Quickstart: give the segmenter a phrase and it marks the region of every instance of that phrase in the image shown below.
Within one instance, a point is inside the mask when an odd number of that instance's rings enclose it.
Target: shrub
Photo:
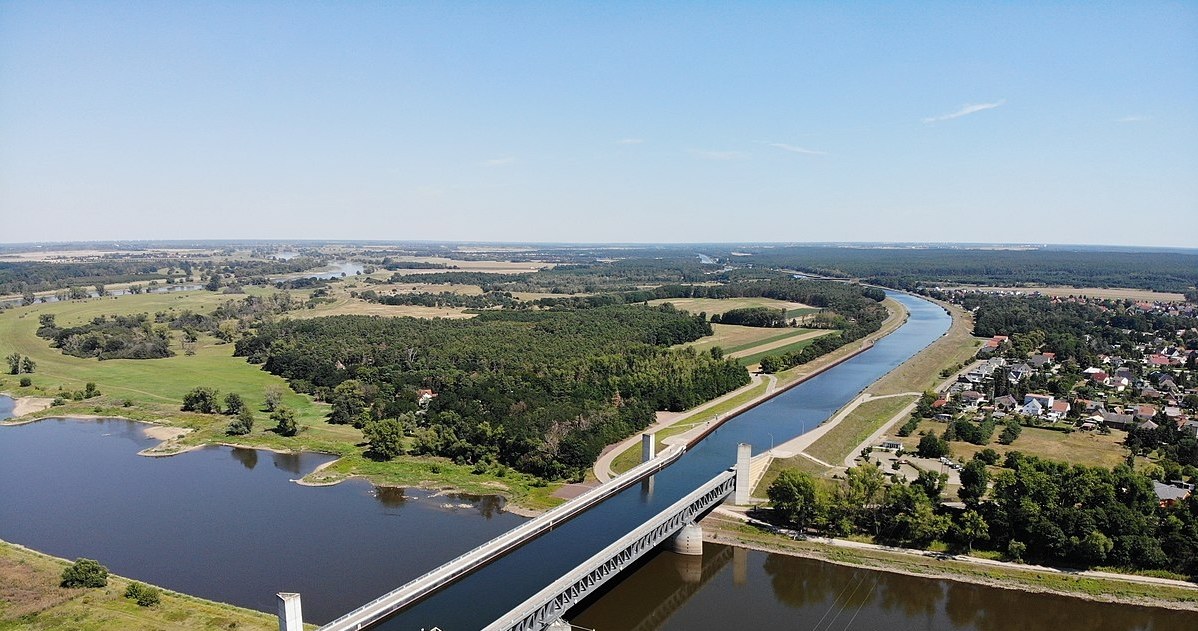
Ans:
[[[157,605],[160,601],[160,589],[137,582],[132,582],[125,591],[125,597],[135,600],[139,606],[146,607]]]
[[[19,382],[21,387],[29,387],[33,384],[31,378],[27,377],[22,377]]]
[[[78,558],[72,565],[63,570],[61,586],[72,588],[76,587],[95,588],[107,586],[108,569],[96,561],[84,558]]]

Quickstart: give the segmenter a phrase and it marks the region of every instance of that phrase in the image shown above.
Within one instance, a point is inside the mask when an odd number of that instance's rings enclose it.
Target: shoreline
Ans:
[[[18,396],[8,392],[0,392],[1,395],[7,396],[14,401],[14,407],[11,413],[11,418],[4,421],[16,419],[24,416],[42,411],[51,407],[54,399],[48,397]]]
[[[289,480],[297,485],[309,487],[320,487],[333,486],[354,478],[359,478],[378,488],[413,488],[434,493],[451,493],[481,497],[494,496],[503,498],[504,506],[499,510],[527,518],[533,518],[543,513],[548,509],[536,509],[522,506],[502,493],[478,493],[450,485],[438,485],[414,483],[405,485],[389,484],[376,481],[367,475],[351,474],[326,481],[314,482],[305,479],[341,461],[341,455],[333,453],[307,450],[294,451],[262,446],[255,446],[224,441],[206,442],[194,445],[179,446],[175,442],[195,430],[161,423],[110,415],[69,414],[60,416],[46,416],[24,419],[6,419],[0,422],[0,427],[8,426],[12,427],[21,426],[44,420],[57,419],[80,421],[90,421],[106,419],[120,420],[147,425],[143,430],[148,438],[160,440],[158,444],[135,452],[139,457],[162,458],[176,456],[212,446],[221,446],[240,449],[249,449],[281,454],[311,453],[329,456],[333,459],[319,465],[311,471],[298,478]]]
[[[839,540],[821,537],[796,542],[778,535],[761,534],[761,538],[777,538],[773,541],[748,540],[743,533],[732,530],[720,523],[723,519],[710,516],[702,521],[704,541],[740,547],[767,553],[808,559],[843,566],[928,579],[961,582],[994,588],[1055,595],[1095,602],[1185,610],[1198,612],[1198,585],[1165,585],[1174,589],[1195,590],[1194,600],[1177,600],[1144,596],[1127,596],[1108,592],[1100,594],[1056,588],[1046,585],[967,572],[965,568],[955,572],[950,566],[922,571],[901,565],[902,561],[913,563],[934,560],[942,564],[949,562],[965,565],[982,572],[987,569],[1026,574],[1029,580],[1045,575],[1056,576],[1065,579],[1084,579],[1105,583],[1123,583],[1149,587],[1162,584],[1152,582],[1151,577],[1105,573],[1099,576],[1034,565],[1022,566],[1003,562],[987,563],[980,559],[957,555],[943,561],[934,557],[937,553],[921,550],[877,547],[872,544],[846,545],[832,543]],[[843,557],[837,557],[838,552],[855,554],[865,558],[856,562]],[[910,558],[901,560],[884,556],[902,555]]]

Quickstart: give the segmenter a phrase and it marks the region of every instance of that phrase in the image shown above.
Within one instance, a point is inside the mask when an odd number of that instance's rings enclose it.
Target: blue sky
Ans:
[[[195,238],[344,238],[515,241],[958,241],[1196,246],[1198,238],[1198,3],[1078,3],[550,2],[531,3],[249,2],[0,2],[0,242],[72,239]]]

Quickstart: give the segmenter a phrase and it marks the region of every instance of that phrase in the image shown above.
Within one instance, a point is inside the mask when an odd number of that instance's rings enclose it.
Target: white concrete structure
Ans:
[[[751,445],[747,443],[739,443],[737,451],[737,456],[735,468],[736,476],[736,487],[733,499],[733,504],[738,505],[747,505],[750,499],[750,495],[752,488],[750,466],[751,468],[752,450]]]
[[[692,522],[685,525],[673,538],[671,544],[671,549],[676,553],[686,555],[701,556],[703,552],[703,533],[702,528],[697,524]]]
[[[301,602],[300,594],[296,593],[278,593],[278,609],[279,631],[304,631],[303,626]]]
[[[650,461],[655,457],[656,453],[655,435],[650,433],[644,433],[642,436],[642,463]]]

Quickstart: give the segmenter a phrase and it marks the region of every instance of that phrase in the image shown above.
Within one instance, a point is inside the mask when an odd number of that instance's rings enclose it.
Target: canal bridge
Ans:
[[[538,631],[542,629],[569,629],[562,618],[569,609],[657,547],[669,543],[675,552],[688,555],[702,555],[702,532],[696,521],[727,499],[739,505],[747,503],[753,479],[762,467],[760,458],[752,459],[750,444],[738,445],[736,465],[718,474],[631,530],[617,537],[608,545],[485,627],[484,631]],[[369,628],[516,549],[638,482],[650,489],[655,474],[679,458],[687,450],[685,445],[674,445],[656,456],[652,435],[645,434],[642,440],[642,463],[629,471],[497,537],[321,627],[318,631],[357,631]],[[299,594],[280,593],[278,604],[280,631],[298,631],[302,629],[302,612]]]

